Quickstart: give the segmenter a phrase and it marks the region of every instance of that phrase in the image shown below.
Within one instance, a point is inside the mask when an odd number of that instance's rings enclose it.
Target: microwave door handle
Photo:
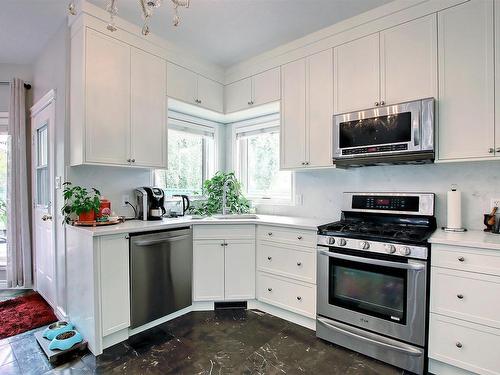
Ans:
[[[421,124],[420,113],[417,118],[418,119],[416,124],[413,124],[413,140],[414,146],[419,146],[420,144],[421,133],[420,132],[420,122]]]
[[[408,270],[411,271],[421,271],[425,269],[425,265],[421,264],[405,263],[394,262],[377,259],[358,257],[349,255],[330,252],[323,250],[319,250],[320,254],[333,258],[350,261],[361,263],[388,267]]]
[[[423,352],[417,349],[408,347],[397,346],[391,343],[382,341],[383,338],[376,340],[369,337],[366,337],[338,326],[332,321],[319,317],[318,316],[317,320],[324,325],[330,328],[340,332],[344,334],[376,345],[380,347],[384,347],[388,349],[393,350],[407,354],[411,356],[419,357],[423,355]]]

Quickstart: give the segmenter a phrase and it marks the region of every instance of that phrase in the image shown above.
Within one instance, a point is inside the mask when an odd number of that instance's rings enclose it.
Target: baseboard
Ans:
[[[430,358],[429,361],[429,373],[433,374],[446,375],[475,375],[475,373],[462,369],[452,365],[447,364],[443,362],[435,360]]]
[[[249,301],[248,308],[251,309],[257,309],[277,317],[315,331],[316,329],[316,320],[311,318],[300,315],[266,303],[259,301]]]

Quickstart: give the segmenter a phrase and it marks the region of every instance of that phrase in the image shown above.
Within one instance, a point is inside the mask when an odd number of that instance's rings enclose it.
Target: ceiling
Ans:
[[[0,63],[23,64],[32,64],[42,49],[66,19],[67,2],[63,0],[0,0]]]
[[[169,0],[163,0],[163,5],[155,11],[151,22],[152,32],[215,64],[226,67],[333,24],[391,1],[392,0],[191,0],[191,7],[187,9],[180,9],[181,23],[179,27],[173,27],[171,22],[173,11]],[[32,63],[47,42],[65,20],[68,1],[64,0],[0,0],[0,63]],[[135,24],[142,25],[142,20],[137,0],[118,0],[119,16]],[[89,0],[104,9],[108,0]]]

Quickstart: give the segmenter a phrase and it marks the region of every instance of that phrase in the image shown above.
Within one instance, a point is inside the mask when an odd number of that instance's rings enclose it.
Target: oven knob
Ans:
[[[335,244],[335,238],[331,237],[329,237],[328,240],[328,244],[331,245]]]
[[[345,246],[346,244],[346,240],[342,238],[343,239],[339,239],[338,241],[338,245],[341,246]]]
[[[396,247],[393,245],[389,244],[385,244],[385,246],[384,246],[387,253],[392,254],[396,252]]]
[[[370,248],[370,244],[366,241],[362,241],[361,243],[360,241],[360,248],[364,250],[366,250]]]
[[[405,246],[399,249],[399,253],[402,255],[407,256],[411,254],[411,249],[409,247]]]

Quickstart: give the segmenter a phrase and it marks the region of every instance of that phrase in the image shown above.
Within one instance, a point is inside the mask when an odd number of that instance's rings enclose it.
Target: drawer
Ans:
[[[500,277],[436,267],[431,267],[431,303],[430,308],[432,313],[433,312],[466,320],[476,323],[488,325],[496,328],[500,328],[500,287]]]
[[[500,276],[500,252],[495,250],[490,250],[475,248],[436,244],[433,244],[431,248],[432,257],[431,258],[431,265],[434,266],[443,267],[466,271],[483,273],[487,274]]]
[[[431,314],[430,318],[429,357],[436,360],[479,374],[500,375],[500,358],[498,350],[500,346],[500,330],[463,321],[456,319],[435,314]]]
[[[259,225],[257,228],[257,238],[261,240],[265,240],[287,244],[292,244],[316,249],[317,241],[317,235],[315,231],[306,231],[297,229],[272,226]]]
[[[279,307],[314,319],[316,315],[316,286],[311,284],[305,284],[292,280],[268,274],[264,272],[258,272],[257,277],[257,299],[259,300]]]
[[[193,239],[197,240],[202,239],[216,239],[220,240],[227,239],[255,239],[255,225],[241,224],[242,225],[234,224],[200,224],[198,225],[193,225]]]
[[[257,266],[259,270],[280,275],[286,277],[294,278],[303,281],[316,284],[316,254],[312,252],[302,250],[303,248],[290,245],[285,245],[268,241],[258,241],[257,248]]]

